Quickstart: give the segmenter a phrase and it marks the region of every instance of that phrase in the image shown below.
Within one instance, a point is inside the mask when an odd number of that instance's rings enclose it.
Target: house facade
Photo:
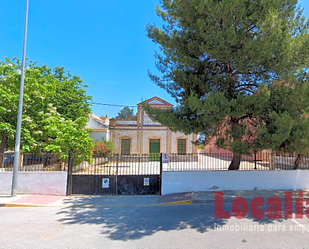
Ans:
[[[106,139],[109,140],[109,117],[105,116],[102,116],[100,117],[94,114],[90,114],[89,117],[86,127],[92,129],[92,132],[89,133],[89,135],[93,140],[93,141]]]
[[[152,98],[137,104],[138,108],[137,116],[129,119],[110,119],[109,127],[110,131],[110,139],[115,143],[115,153],[122,155],[139,154],[137,155],[159,153],[175,153],[180,154],[197,153],[197,146],[191,143],[197,140],[197,135],[195,134],[186,135],[179,132],[173,132],[166,126],[154,121],[152,121],[142,107],[143,103],[147,103],[152,107],[164,109],[171,108],[173,107],[173,105],[157,97]]]

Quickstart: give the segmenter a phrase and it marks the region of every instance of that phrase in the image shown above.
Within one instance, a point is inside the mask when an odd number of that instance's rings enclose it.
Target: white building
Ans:
[[[99,140],[105,139],[109,140],[109,117],[105,116],[102,116],[100,117],[94,114],[90,114],[89,117],[88,124],[87,122],[86,128],[94,129],[93,130],[89,135],[94,141]]]

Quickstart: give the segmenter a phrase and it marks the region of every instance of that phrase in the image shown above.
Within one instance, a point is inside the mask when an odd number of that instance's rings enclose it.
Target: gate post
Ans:
[[[138,155],[138,175],[140,175],[140,169],[141,159],[141,155],[142,154]]]
[[[72,194],[72,178],[73,162],[73,156],[72,152],[69,153],[68,166],[67,183],[67,188],[66,195],[68,196]]]
[[[119,159],[119,155],[117,152],[116,159],[116,181],[115,179],[116,187],[116,195],[118,195],[118,169]]]
[[[160,169],[159,176],[160,174],[159,179],[159,192],[160,190],[159,194],[162,195],[161,191],[162,183],[162,174],[163,164],[163,160],[162,153],[160,153]]]

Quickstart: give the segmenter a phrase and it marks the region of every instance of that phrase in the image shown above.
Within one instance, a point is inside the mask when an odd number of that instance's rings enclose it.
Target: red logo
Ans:
[[[223,192],[215,192],[214,194],[215,204],[215,219],[229,219],[232,211],[233,216],[239,219],[245,218],[249,210],[253,218],[258,219],[263,219],[266,212],[266,217],[270,219],[292,219],[293,209],[293,201],[292,192],[285,192],[284,203],[279,197],[275,196],[270,197],[266,199],[266,207],[265,204],[265,198],[259,196],[252,199],[249,205],[246,199],[240,196],[235,198],[232,203],[231,212],[224,209]],[[294,206],[295,208],[295,219],[302,219],[304,214],[303,205],[303,192],[299,190],[298,194],[299,198],[295,198]],[[306,200],[306,206],[308,206],[305,211],[306,218],[309,218],[309,197]],[[283,203],[284,205],[284,212],[282,211]]]

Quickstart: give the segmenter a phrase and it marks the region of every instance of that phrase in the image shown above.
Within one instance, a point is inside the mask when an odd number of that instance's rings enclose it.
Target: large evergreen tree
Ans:
[[[159,86],[166,90],[175,98],[179,105],[172,110],[162,110],[145,107],[151,117],[155,120],[168,126],[173,130],[188,133],[205,133],[207,140],[214,138],[218,147],[230,149],[234,153],[229,169],[239,169],[241,155],[264,149],[273,149],[285,151],[301,149],[296,143],[301,139],[303,147],[308,145],[308,121],[305,115],[308,110],[308,83],[304,75],[308,67],[309,49],[308,21],[304,18],[296,0],[163,0],[157,8],[157,14],[166,22],[162,29],[152,24],[147,25],[147,35],[160,46],[161,53],[156,53],[156,64],[161,75],[155,75],[149,72],[150,78]]]

